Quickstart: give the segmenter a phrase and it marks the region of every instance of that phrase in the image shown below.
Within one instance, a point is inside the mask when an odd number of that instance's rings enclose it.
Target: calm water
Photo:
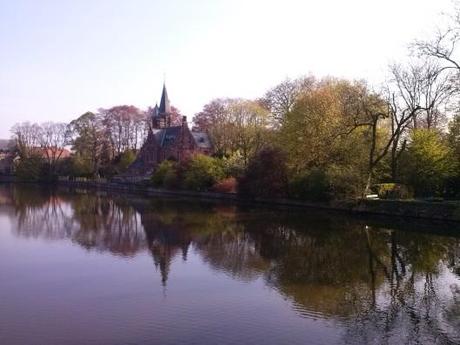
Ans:
[[[151,200],[139,197],[67,190],[52,192],[37,188],[0,185],[0,345],[23,344],[41,345],[64,344],[416,344],[460,344],[460,236],[460,229],[454,227],[346,217],[342,215],[315,211],[294,212],[240,208],[228,205],[202,204],[195,201]]]

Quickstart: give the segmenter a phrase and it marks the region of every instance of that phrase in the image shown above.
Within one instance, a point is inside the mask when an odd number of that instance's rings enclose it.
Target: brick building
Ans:
[[[186,116],[183,116],[180,120],[174,118],[175,114],[172,110],[166,87],[164,84],[160,104],[160,106],[156,105],[150,115],[150,126],[147,138],[136,159],[130,166],[124,176],[129,177],[143,177],[151,175],[158,164],[165,160],[183,161],[196,153],[200,153],[209,155],[213,153],[213,148],[211,142],[207,133],[201,132],[196,132],[189,129]]]

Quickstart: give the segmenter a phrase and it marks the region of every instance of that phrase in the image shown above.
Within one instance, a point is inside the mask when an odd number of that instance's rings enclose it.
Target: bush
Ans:
[[[330,183],[328,177],[323,169],[315,168],[310,171],[300,175],[295,176],[290,182],[289,189],[289,194],[296,198],[313,201],[328,201],[331,197],[331,188]]]
[[[126,150],[116,158],[115,163],[117,174],[120,174],[125,172],[131,164],[135,161],[136,157],[136,152],[133,150]]]
[[[451,177],[446,180],[445,185],[444,197],[448,199],[460,199],[460,175],[456,175]]]
[[[408,187],[402,184],[390,183],[383,183],[381,184],[377,184],[372,187],[372,190],[382,199],[409,199],[413,197],[413,196]]]
[[[230,176],[239,177],[243,175],[245,168],[245,164],[242,155],[237,152],[227,157],[222,158],[222,165],[224,169],[226,176]]]
[[[79,177],[88,177],[88,178],[93,176],[92,168],[90,163],[82,158],[80,155],[74,155],[69,159],[71,160],[70,165],[71,163],[71,170],[69,174],[70,176]]]
[[[184,168],[184,187],[191,190],[200,191],[208,190],[210,188],[218,181],[222,180],[225,176],[223,167],[219,159],[200,154],[198,154],[191,157],[191,158],[186,164]]]
[[[238,181],[238,192],[244,195],[266,197],[283,197],[287,195],[287,176],[286,157],[284,153],[278,149],[274,148],[264,148],[251,158],[244,174]]]
[[[365,185],[366,177],[361,171],[357,169],[353,166],[342,166],[332,165],[327,168],[326,172],[330,185],[330,190],[335,199],[341,199],[361,197]]]
[[[153,186],[158,187],[171,188],[175,188],[178,186],[178,182],[177,163],[169,160],[165,160],[159,164],[152,176],[151,179]]]
[[[33,155],[26,158],[21,158],[16,166],[15,173],[19,180],[28,181],[38,181],[43,179],[46,175],[47,168],[45,163],[43,159],[38,155]]]
[[[237,189],[237,182],[236,178],[232,177],[230,177],[223,180],[219,181],[212,186],[211,190],[215,192],[222,193],[236,193]]]

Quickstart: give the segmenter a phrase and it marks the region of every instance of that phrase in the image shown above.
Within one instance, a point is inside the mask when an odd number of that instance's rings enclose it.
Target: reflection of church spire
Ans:
[[[169,257],[165,257],[160,259],[160,263],[159,263],[162,280],[162,285],[165,286],[168,278],[168,273],[169,275],[171,261]]]
[[[187,256],[190,243],[191,242],[187,242],[182,245],[182,255],[183,261],[186,261],[187,260]]]
[[[152,243],[151,250],[154,261],[155,267],[160,269],[162,284],[164,287],[167,281],[170,269],[172,259],[173,255],[171,255],[171,251],[169,246],[158,243]]]

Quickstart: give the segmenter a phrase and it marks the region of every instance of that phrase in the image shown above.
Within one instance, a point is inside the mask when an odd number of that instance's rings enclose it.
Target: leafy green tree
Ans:
[[[86,175],[96,175],[104,162],[104,160],[108,161],[108,157],[103,157],[108,144],[107,138],[104,133],[104,129],[99,115],[91,112],[87,112],[69,124],[69,129],[70,143],[75,153],[75,160],[74,164],[76,168],[76,172],[80,172]]]
[[[413,187],[417,196],[432,196],[441,195],[446,181],[451,177],[455,175],[458,168],[458,163],[454,156],[454,152],[447,144],[438,131],[423,129],[412,130],[411,136],[411,140],[407,150],[403,155],[403,159],[402,170],[404,179],[409,186]]]
[[[460,116],[458,113],[457,115],[453,117],[448,126],[448,133],[447,138],[449,146],[453,149],[458,160],[460,161]]]

